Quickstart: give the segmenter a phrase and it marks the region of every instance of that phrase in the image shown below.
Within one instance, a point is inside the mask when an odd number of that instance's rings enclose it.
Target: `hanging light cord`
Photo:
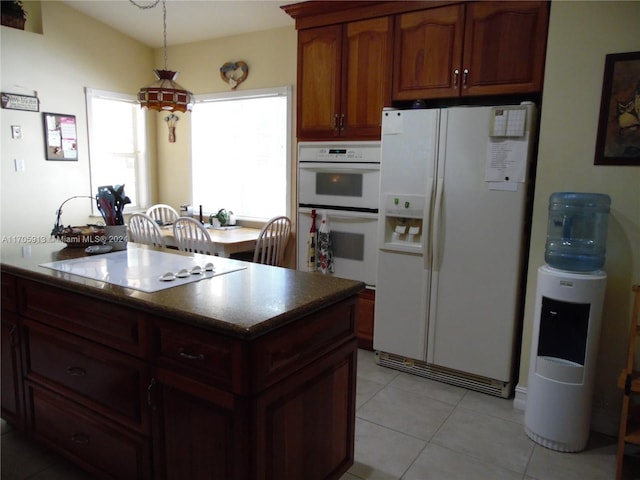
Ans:
[[[164,62],[164,70],[167,70],[167,39],[166,16],[166,0],[162,0],[163,12],[163,40]],[[129,0],[132,4],[139,8],[143,10],[155,8],[160,1],[161,0],[155,0],[152,4],[146,5],[141,5],[133,0]]]

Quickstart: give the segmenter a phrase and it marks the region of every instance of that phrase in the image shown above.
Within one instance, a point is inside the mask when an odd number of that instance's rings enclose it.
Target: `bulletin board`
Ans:
[[[61,161],[78,161],[77,148],[77,132],[76,119],[75,115],[60,114],[54,113],[43,113],[43,118],[45,141],[45,156],[46,160]]]

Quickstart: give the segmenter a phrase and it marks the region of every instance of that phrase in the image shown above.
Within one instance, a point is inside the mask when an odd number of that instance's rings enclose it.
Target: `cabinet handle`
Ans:
[[[346,115],[342,114],[340,116],[340,121],[339,128],[340,130],[344,130],[345,124],[345,116]]]
[[[17,335],[16,328],[17,330],[17,325],[12,325],[10,329],[9,336],[10,334],[10,346],[12,347],[16,347],[19,345],[19,341],[17,341]]]
[[[454,88],[458,88],[459,72],[460,74],[459,69],[455,69],[454,72],[454,79],[453,84]]]
[[[338,132],[340,128],[339,121],[339,114],[334,114],[334,120],[333,124],[334,126],[333,130],[336,132]]]
[[[148,406],[152,408],[154,410],[156,409],[156,405],[154,403],[152,399],[152,391],[156,383],[156,379],[152,377],[148,386],[147,391],[147,400]]]
[[[83,377],[86,375],[86,371],[82,368],[78,367],[68,367],[66,370],[67,374],[71,375],[72,376],[79,376]]]
[[[89,438],[86,434],[79,433],[75,433],[71,435],[71,439],[74,443],[82,445],[86,445],[89,444],[90,439]]]
[[[463,88],[467,88],[469,71],[466,67],[463,71]]]
[[[203,354],[199,354],[195,355],[193,354],[187,353],[183,347],[178,348],[178,353],[180,357],[191,360],[204,360],[204,357],[205,358]]]

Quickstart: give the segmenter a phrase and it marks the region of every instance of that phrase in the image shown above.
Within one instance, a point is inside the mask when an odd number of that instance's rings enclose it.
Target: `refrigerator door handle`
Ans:
[[[434,181],[434,177],[429,177],[426,190],[424,213],[422,228],[423,259],[425,270],[429,270],[432,262],[431,247],[431,235],[427,235],[427,232],[429,232],[431,220],[433,187]]]
[[[444,178],[441,177],[437,179],[436,186],[436,199],[434,213],[433,230],[432,241],[433,245],[432,254],[432,267],[436,272],[439,268],[440,240],[440,232],[442,208],[442,203],[444,184]]]

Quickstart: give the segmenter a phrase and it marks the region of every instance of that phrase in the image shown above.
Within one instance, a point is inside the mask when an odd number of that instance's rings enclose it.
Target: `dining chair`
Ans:
[[[179,250],[187,252],[207,254],[212,255],[216,254],[215,248],[208,231],[198,220],[190,217],[179,217],[174,223],[173,228],[174,236]]]
[[[172,207],[168,205],[164,204],[156,204],[147,209],[146,214],[148,215],[161,226],[169,224],[174,223],[179,216],[178,212]]]
[[[163,235],[157,223],[149,215],[142,213],[132,213],[129,219],[128,225],[130,240],[134,242],[160,247],[165,247],[166,245]]]
[[[285,216],[277,216],[269,220],[263,227],[259,235],[254,252],[253,262],[258,263],[276,266],[281,266],[284,258],[284,253],[289,240],[291,229],[291,222],[289,218]]]

